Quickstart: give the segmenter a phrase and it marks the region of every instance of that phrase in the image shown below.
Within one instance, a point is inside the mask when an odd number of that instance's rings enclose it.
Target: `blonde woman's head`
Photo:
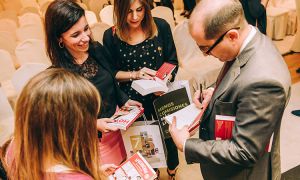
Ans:
[[[24,88],[17,101],[15,109],[15,131],[14,135],[15,153],[15,168],[12,169],[11,174],[17,178],[34,179],[40,179],[44,175],[49,165],[60,163],[76,171],[88,174],[97,180],[99,176],[98,171],[97,135],[96,122],[100,104],[100,98],[97,90],[90,82],[78,75],[62,69],[49,69],[40,73],[31,79]]]

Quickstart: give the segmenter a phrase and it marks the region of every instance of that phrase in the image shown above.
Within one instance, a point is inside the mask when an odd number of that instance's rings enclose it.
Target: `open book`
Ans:
[[[165,62],[158,70],[155,75],[154,80],[137,80],[133,81],[131,87],[144,96],[151,93],[158,92],[167,92],[168,90],[167,82],[173,70],[175,69],[176,65],[175,65],[168,63]]]
[[[115,180],[113,179],[121,180],[125,179],[136,180],[152,180],[156,178],[157,176],[155,172],[148,162],[147,162],[139,152],[137,152],[127,160],[123,163],[115,170],[114,174],[109,177],[110,180]]]
[[[176,119],[176,126],[179,130],[180,129],[187,125],[189,130],[189,132],[191,132],[195,131],[198,126],[199,128],[200,123],[200,119],[202,116],[204,111],[203,110],[196,107],[194,103],[191,104],[180,110],[165,117],[164,118],[167,123],[172,124],[173,118],[175,115]]]
[[[131,106],[127,108],[120,108],[115,114],[112,118],[114,119],[114,121],[113,123],[109,123],[109,125],[111,125],[123,130],[127,130],[130,125],[144,113],[144,109],[136,106]]]
[[[154,100],[153,104],[158,120],[160,126],[163,133],[163,137],[166,139],[171,137],[170,133],[169,132],[169,123],[166,122],[164,118],[168,115],[173,113],[191,104],[190,103],[190,102],[188,94],[186,88],[182,87],[184,88],[177,89],[162,95],[158,97]]]

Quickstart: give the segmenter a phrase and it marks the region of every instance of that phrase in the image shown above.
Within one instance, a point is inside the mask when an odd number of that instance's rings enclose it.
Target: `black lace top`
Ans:
[[[89,57],[84,63],[80,65],[76,64],[72,64],[72,71],[77,73],[89,80],[98,90],[100,94],[101,98],[101,104],[100,113],[98,118],[106,118],[111,117],[114,113],[116,109],[117,105],[116,88],[115,90],[114,80],[111,74],[91,57]]]

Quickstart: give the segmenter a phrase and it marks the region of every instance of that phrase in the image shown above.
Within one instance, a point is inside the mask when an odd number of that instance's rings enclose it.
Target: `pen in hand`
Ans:
[[[202,105],[203,99],[204,101],[203,94],[203,88],[201,83],[200,86],[200,95],[199,100]]]

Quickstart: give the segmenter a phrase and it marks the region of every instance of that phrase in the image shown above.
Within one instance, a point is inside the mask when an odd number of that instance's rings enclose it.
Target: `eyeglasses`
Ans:
[[[241,28],[239,27],[235,27],[237,28],[232,28],[228,30],[219,37],[212,46],[208,47],[210,46],[198,46],[201,51],[206,54],[209,55],[212,50],[222,41],[224,37],[229,31],[234,29],[238,30]]]

